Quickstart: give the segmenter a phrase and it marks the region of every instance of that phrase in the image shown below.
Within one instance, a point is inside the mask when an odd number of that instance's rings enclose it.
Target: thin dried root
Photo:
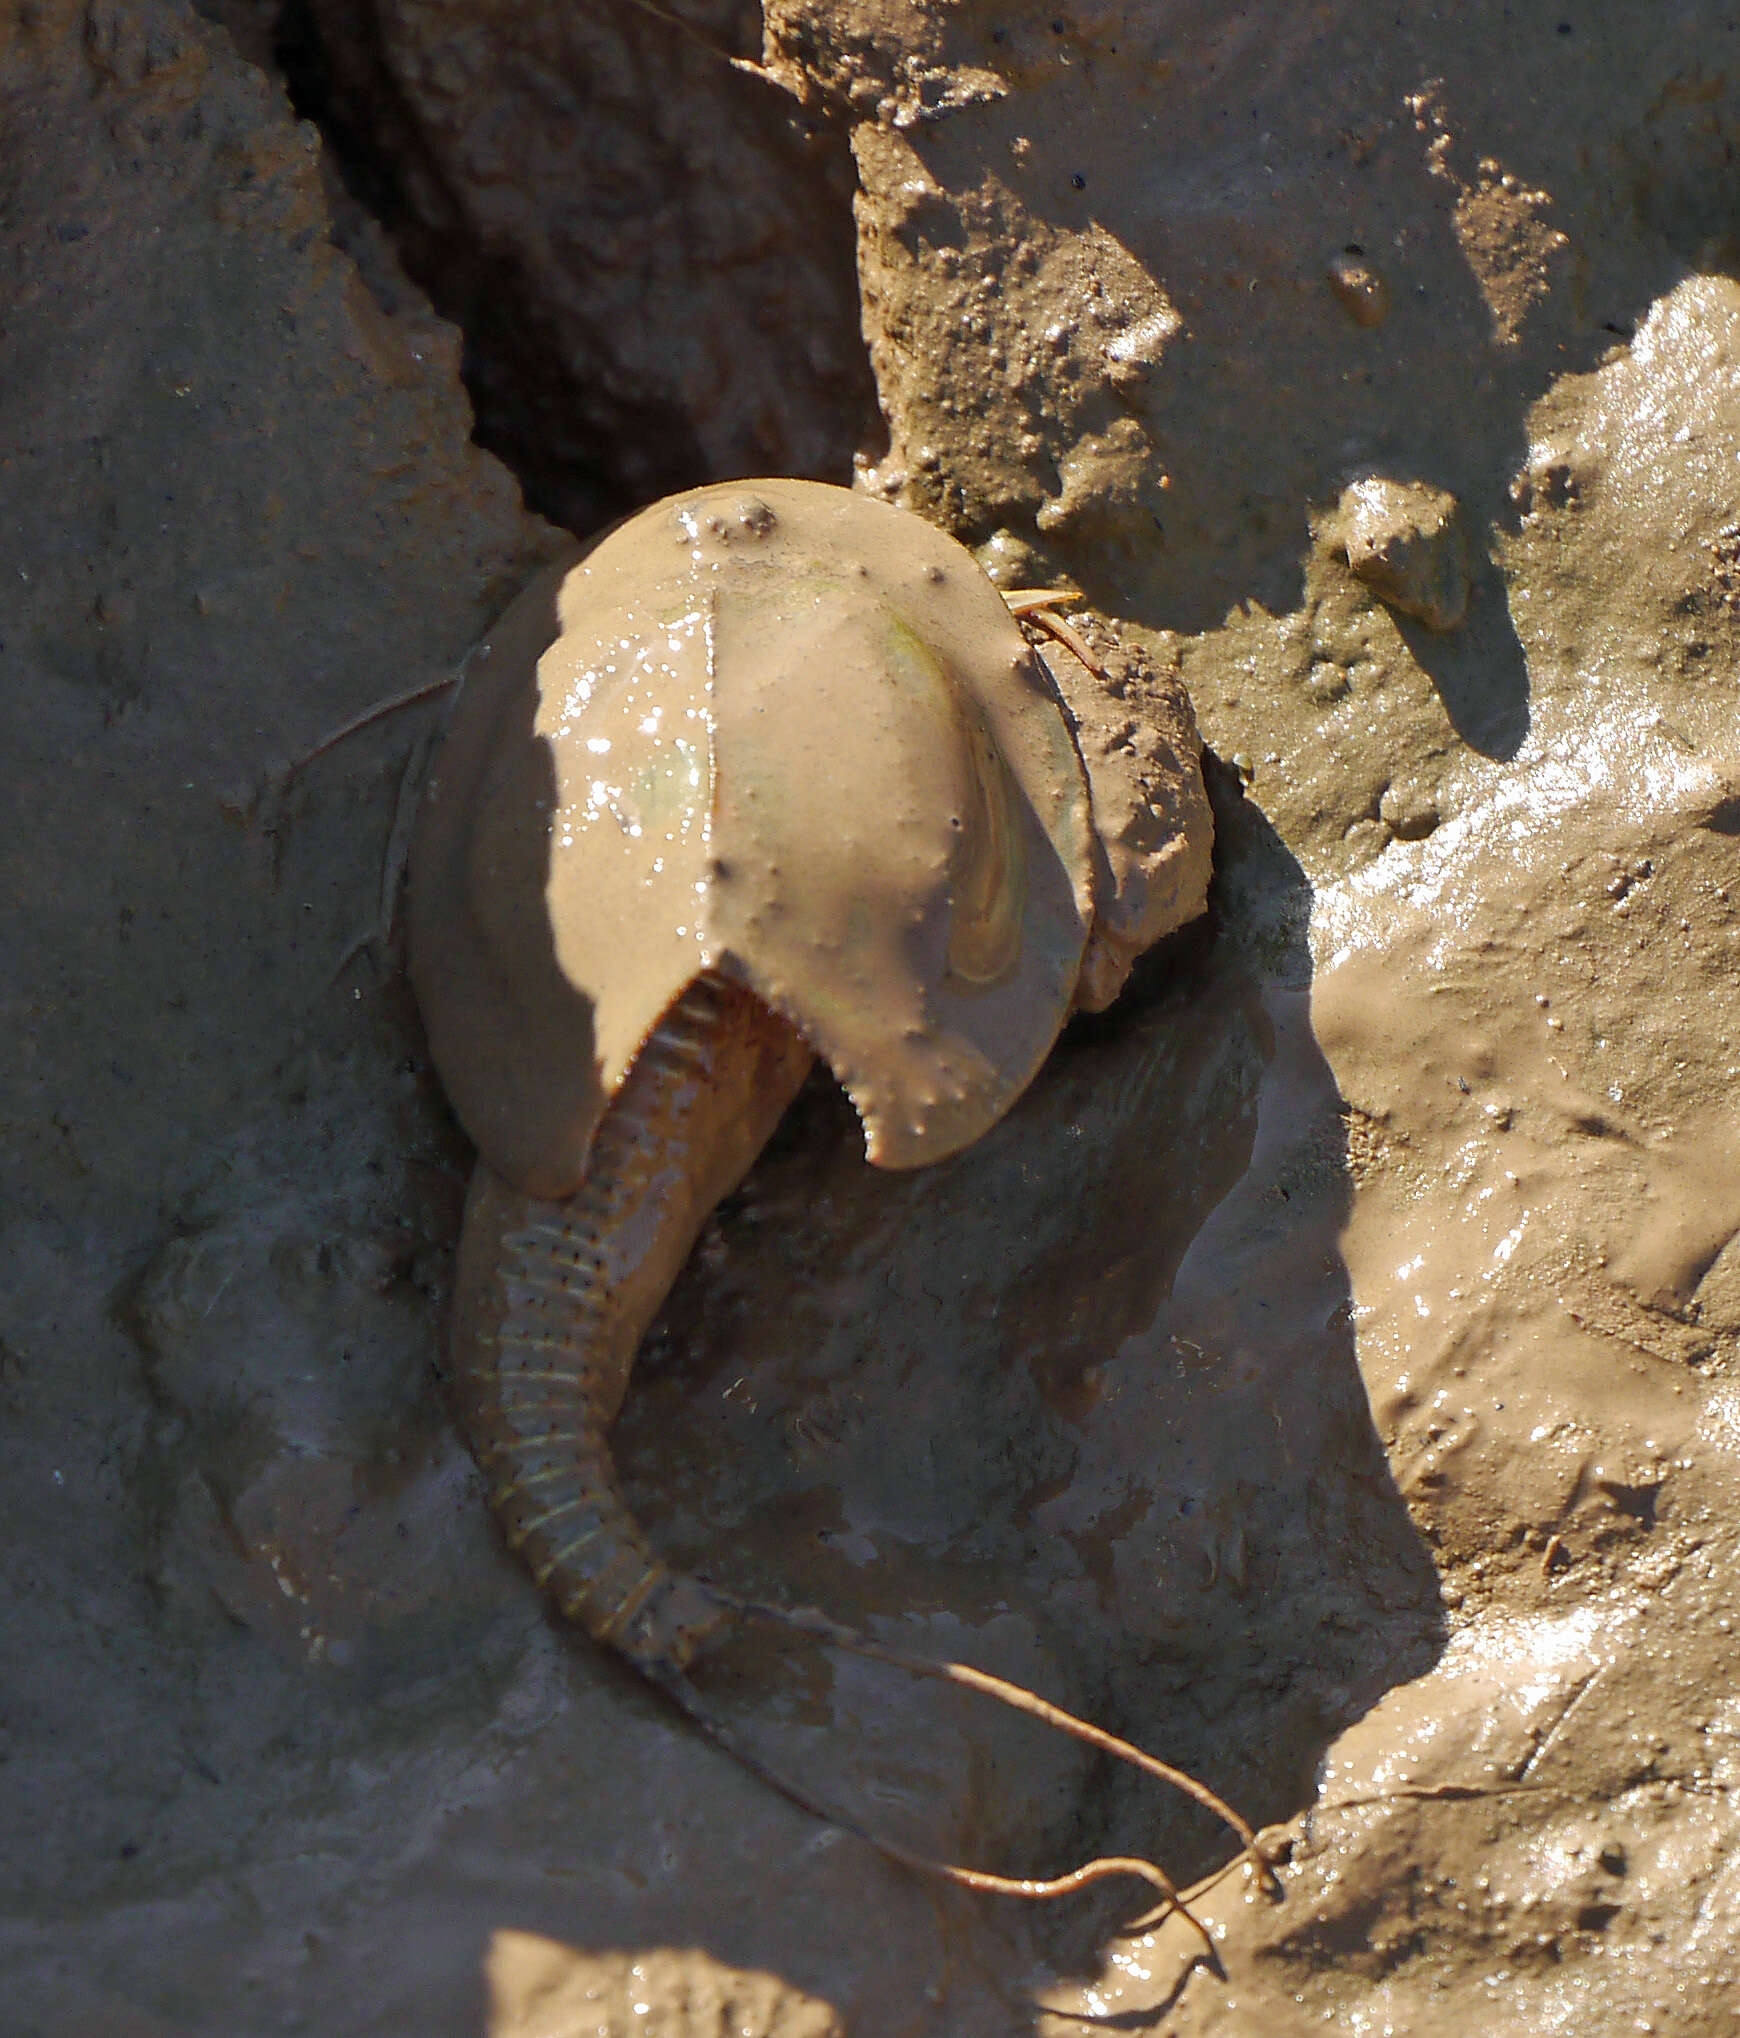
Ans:
[[[286,783],[314,761],[364,729],[392,714],[448,691],[458,682],[454,675],[430,681],[374,704],[327,733],[289,765],[283,775]]]
[[[677,30],[728,67],[777,86],[782,82],[774,71],[747,58],[735,56],[680,15],[654,3],[654,0],[631,0],[640,10],[670,28]]]
[[[1156,1864],[1136,1857],[1099,1857],[1062,1876],[1044,1879],[1007,1877],[946,1862],[922,1854],[873,1833],[835,1805],[771,1767],[705,1699],[684,1674],[661,1664],[641,1665],[642,1672],[746,1770],[804,1812],[851,1835],[896,1864],[977,1891],[1041,1901],[1066,1895],[1119,1875],[1139,1878],[1161,1893],[1162,1902],[1123,1930],[1140,1930],[1176,1912],[1202,1940],[1211,1961],[1217,1958],[1209,1930],[1191,1911],[1172,1880]],[[778,1612],[733,1600],[720,1593],[721,1600],[743,1612]]]

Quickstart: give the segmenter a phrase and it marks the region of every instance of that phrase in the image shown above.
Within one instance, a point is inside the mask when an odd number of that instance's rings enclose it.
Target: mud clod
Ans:
[[[1460,508],[1452,494],[1424,485],[1374,477],[1351,483],[1338,505],[1338,538],[1351,572],[1390,606],[1438,633],[1457,629],[1466,614],[1470,584],[1469,559]]]

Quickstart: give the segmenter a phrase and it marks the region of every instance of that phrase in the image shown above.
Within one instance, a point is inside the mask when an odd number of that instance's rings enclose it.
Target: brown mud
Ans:
[[[37,0],[0,22],[0,516],[4,522],[0,1128],[0,2029],[33,2034],[899,2034],[1727,2032],[1739,2014],[1740,1196],[1734,1185],[1740,1065],[1740,313],[1735,21],[1716,5],[942,8],[774,6],[753,117],[683,110],[757,40],[738,12],[606,10],[628,127],[665,33],[693,56],[664,70],[643,179],[604,188],[587,53],[563,46],[558,9]],[[1188,688],[1210,747],[1219,839],[1210,915],[1166,944],[1108,1013],[1076,1022],[1015,1112],[958,1158],[895,1180],[867,1169],[850,1106],[818,1079],[701,1242],[642,1358],[618,1434],[631,1503],[672,1560],[1024,1680],[1197,1773],[1272,1831],[1284,1901],[1221,1874],[1201,1899],[1225,1972],[1209,1973],[1180,1924],[1119,1940],[1120,1895],[1041,1915],[930,1889],[776,1800],[545,1608],[498,1541],[444,1401],[439,1340],[469,1153],[434,1083],[403,975],[394,888],[437,709],[411,710],[292,770],[323,734],[380,697],[446,675],[561,542],[471,438],[461,365],[537,501],[581,523],[655,488],[763,466],[845,479],[865,389],[841,336],[843,213],[803,150],[853,150],[863,331],[887,428],[860,482],[943,523],[1011,586],[1074,583]],[[986,1707],[869,1665],[771,1645],[723,1662],[711,1689],[770,1753],[911,1846],[1020,1873],[1122,1850],[1214,1877],[1232,1852],[1207,1818]],[[403,118],[387,123],[333,24],[367,16]],[[717,202],[726,129],[754,156],[763,226]],[[464,345],[411,281],[449,241]]]

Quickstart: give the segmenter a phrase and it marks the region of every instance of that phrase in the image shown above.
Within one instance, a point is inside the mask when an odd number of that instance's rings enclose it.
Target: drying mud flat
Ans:
[[[1740,1590],[1740,224],[1733,192],[1740,30],[1720,7],[1073,7],[798,5],[652,16],[385,0],[363,9],[41,0],[0,24],[0,484],[6,881],[0,888],[0,1576],[0,2028],[72,2038],[261,2033],[1047,2038],[1107,2027],[1187,2034],[1728,2032],[1740,2014]],[[868,1170],[851,1107],[817,1081],[701,1242],[643,1356],[617,1438],[632,1504],[661,1550],[746,1595],[818,1604],[901,1645],[1015,1676],[1178,1762],[1264,1825],[1285,1894],[1260,1896],[1208,1818],[958,1696],[796,1646],[732,1652],[709,1688],[759,1746],[908,1845],[1022,1874],[1130,1851],[1198,1880],[1221,1974],[1179,1921],[1126,1938],[1121,1890],[1037,1912],[924,1885],[775,1799],[545,1608],[498,1541],[449,1415],[439,1355],[469,1153],[437,1089],[403,973],[395,886],[438,705],[309,753],[370,703],[445,676],[565,540],[525,507],[601,521],[653,488],[765,467],[846,480],[959,535],[1005,586],[1073,586],[1195,704],[1218,831],[1211,907],[1064,1039],[1019,1107],[957,1159],[895,1178]],[[606,134],[642,130],[660,35],[682,48],[639,179],[608,180]],[[719,252],[710,192],[739,159],[757,228]]]

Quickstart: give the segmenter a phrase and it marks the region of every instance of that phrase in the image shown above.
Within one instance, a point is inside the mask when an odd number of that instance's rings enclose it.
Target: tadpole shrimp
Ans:
[[[641,1341],[711,1211],[741,1180],[820,1055],[858,1106],[871,1162],[915,1166],[965,1147],[1020,1095],[1071,1009],[1109,1003],[1140,950],[1202,908],[1209,827],[1187,702],[1145,752],[1129,738],[1130,698],[1041,589],[1005,600],[958,545],[914,516],[821,484],[765,480],[696,491],[646,510],[512,608],[466,678],[428,789],[411,856],[410,967],[442,1080],[480,1151],[461,1238],[453,1317],[453,1367],[461,1418],[507,1538],[564,1616],[619,1653],[780,1793],[899,1861],[979,1890],[1051,1898],[1117,1875],[1145,1880],[1165,1910],[1190,1911],[1162,1868],[1138,1857],[1101,1857],[1055,1879],[1016,1878],[933,1860],[877,1834],[770,1765],[688,1675],[698,1656],[743,1621],[764,1621],[1011,1705],[1181,1790],[1229,1825],[1262,1880],[1270,1875],[1251,1827],[1213,1791],[1135,1746],[988,1672],[904,1653],[812,1610],[767,1606],[671,1568],[652,1548],[621,1498],[609,1437]],[[1069,703],[1023,637],[1010,606],[1034,616],[1084,664]],[[1118,743],[1093,741],[1095,685],[1116,694]]]

